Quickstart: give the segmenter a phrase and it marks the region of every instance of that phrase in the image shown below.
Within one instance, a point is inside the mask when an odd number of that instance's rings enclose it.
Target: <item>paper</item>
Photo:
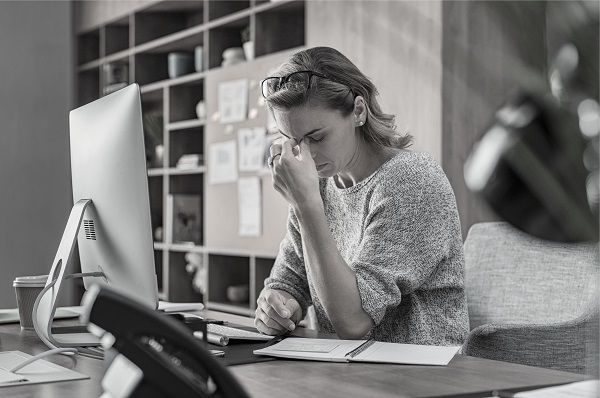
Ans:
[[[239,171],[260,171],[263,166],[263,158],[266,141],[266,130],[261,127],[256,128],[244,128],[238,130],[238,139]]]
[[[455,346],[438,346],[426,345],[404,344],[375,342],[372,346],[352,358],[351,361],[358,362],[385,363],[397,363],[423,365],[438,365],[440,366],[447,365],[461,347]]]
[[[161,311],[161,310],[168,313],[172,312],[189,311],[193,311],[200,310],[204,309],[204,304],[197,302],[182,303],[168,302],[160,300],[159,303],[158,310]]]
[[[240,236],[253,237],[260,236],[262,227],[262,209],[261,186],[259,177],[245,177],[239,179],[238,184],[239,225],[238,233]]]
[[[26,366],[16,372],[18,381],[11,380],[8,370],[22,363],[32,356],[19,351],[6,351],[0,353],[0,387],[19,385],[71,380],[88,379],[90,377],[41,359]]]
[[[218,184],[235,182],[238,178],[236,152],[236,142],[232,140],[211,144],[209,155],[209,184]]]
[[[515,398],[597,398],[600,387],[600,380],[587,380],[585,381],[577,382],[555,387],[546,388],[524,392],[520,392],[514,395]]]
[[[219,83],[218,88],[218,110],[220,118],[220,124],[240,122],[246,120],[248,105],[248,83],[247,79],[240,79]]]

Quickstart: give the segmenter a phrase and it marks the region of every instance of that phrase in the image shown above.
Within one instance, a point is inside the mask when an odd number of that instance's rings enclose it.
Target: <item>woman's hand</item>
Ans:
[[[276,144],[271,146],[270,151],[271,156],[269,162],[272,175],[273,186],[294,209],[298,209],[299,205],[304,205],[316,200],[321,201],[319,190],[319,181],[318,176],[309,145],[305,140],[301,140],[299,145],[295,139],[292,138],[285,141],[282,145]]]
[[[262,333],[270,335],[277,335],[294,330],[297,323],[301,320],[302,312],[300,305],[289,293],[283,291],[266,288],[262,290],[257,302],[257,306],[254,323],[256,328]]]

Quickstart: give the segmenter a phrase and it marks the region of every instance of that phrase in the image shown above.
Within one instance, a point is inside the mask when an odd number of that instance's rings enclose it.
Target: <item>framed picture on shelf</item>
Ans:
[[[179,243],[202,245],[202,201],[200,195],[178,194],[170,194],[172,229],[172,233],[171,237],[172,243]]]

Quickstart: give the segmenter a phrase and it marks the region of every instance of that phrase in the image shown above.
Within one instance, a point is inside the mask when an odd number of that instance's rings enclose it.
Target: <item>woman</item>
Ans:
[[[372,338],[379,341],[440,345],[460,345],[468,330],[466,301],[463,287],[464,267],[460,226],[454,195],[445,174],[430,155],[407,151],[413,137],[395,133],[394,116],[382,113],[376,98],[377,88],[357,67],[334,48],[316,47],[297,53],[279,67],[272,78],[265,79],[262,84],[263,95],[285,141],[272,146],[269,161],[274,187],[290,204],[286,235],[271,273],[257,302],[255,325],[262,333],[274,335],[292,330],[305,315],[308,305],[314,305],[320,330],[336,333],[342,339]]]

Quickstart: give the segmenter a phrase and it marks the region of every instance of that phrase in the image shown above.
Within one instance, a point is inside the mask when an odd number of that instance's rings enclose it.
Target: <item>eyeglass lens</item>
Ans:
[[[302,71],[300,72],[295,72],[285,77],[281,78],[278,77],[268,78],[263,81],[262,88],[262,93],[264,97],[268,97],[271,94],[282,89],[300,92],[307,90],[309,88],[312,72]]]

